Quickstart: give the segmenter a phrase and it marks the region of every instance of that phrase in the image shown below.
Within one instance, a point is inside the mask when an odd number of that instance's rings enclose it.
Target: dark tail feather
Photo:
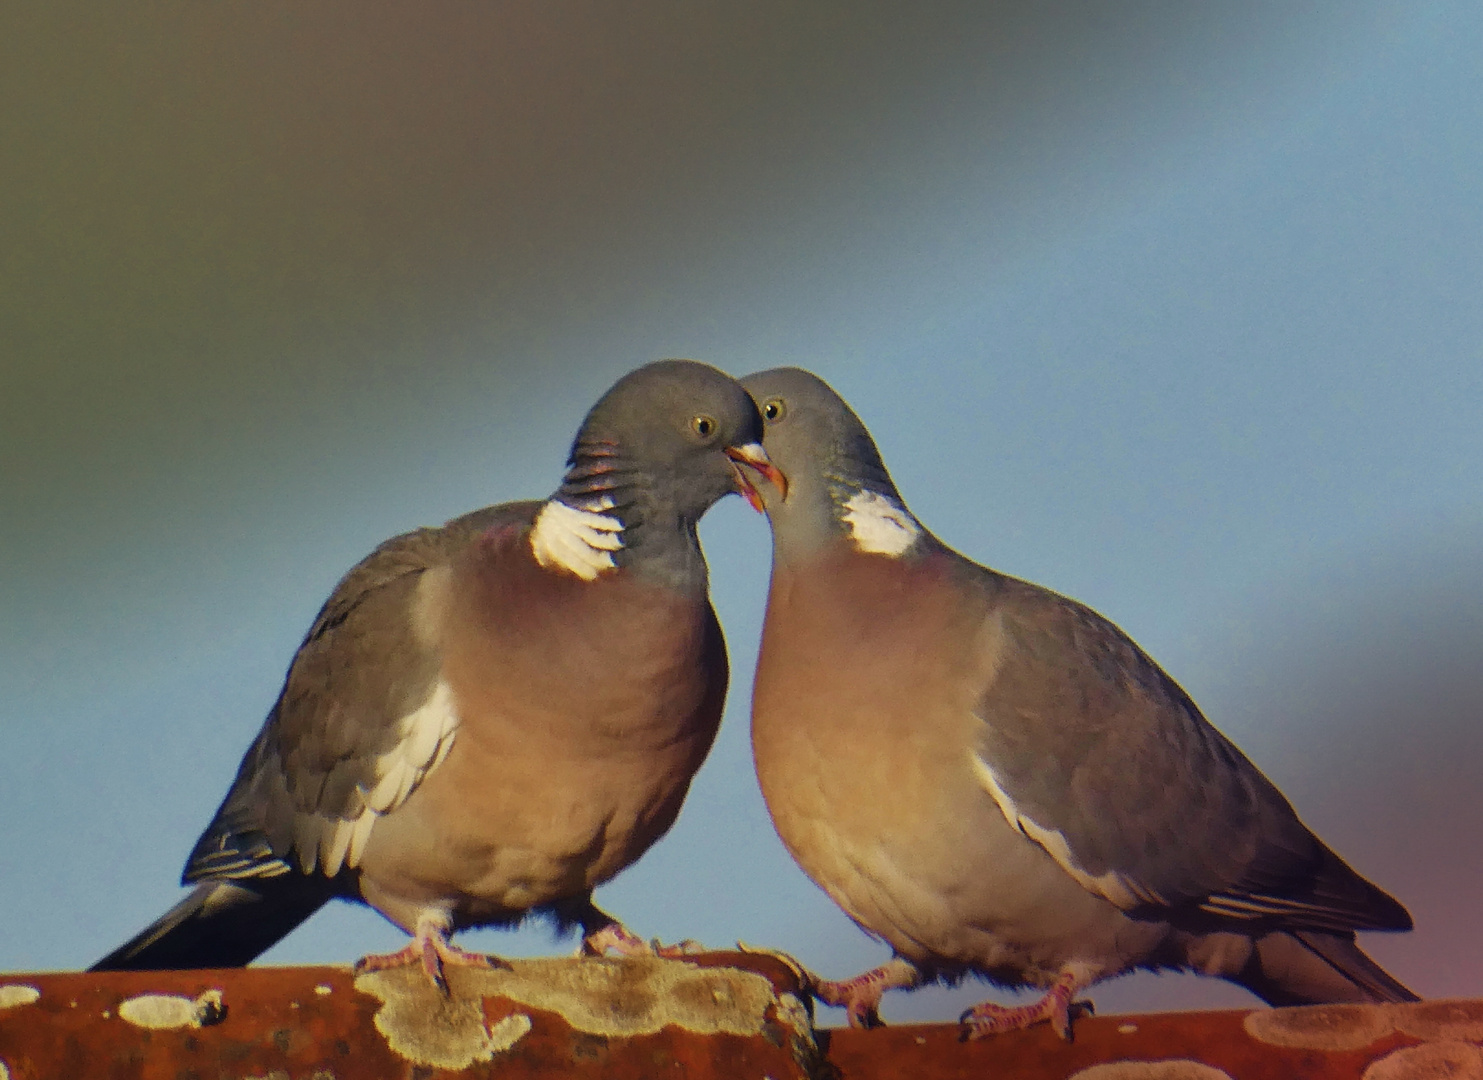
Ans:
[[[163,970],[245,966],[303,922],[335,894],[328,880],[293,873],[243,882],[204,882],[141,933],[94,964],[89,970]]]
[[[1378,1002],[1412,1002],[1421,1000],[1419,996],[1393,977],[1359,948],[1352,935],[1339,935],[1310,931],[1295,931],[1292,935],[1305,946],[1369,995],[1370,1000]]]
[[[1256,941],[1250,962],[1235,980],[1273,1006],[1336,1003],[1374,1003],[1419,1001],[1420,997],[1390,975],[1359,948],[1352,934],[1305,930],[1271,932]]]

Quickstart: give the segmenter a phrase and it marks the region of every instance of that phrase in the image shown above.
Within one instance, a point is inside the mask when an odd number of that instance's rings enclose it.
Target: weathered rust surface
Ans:
[[[912,1080],[979,1080],[985,1077],[1011,1077],[1032,1080],[1364,1080],[1483,1079],[1483,1000],[1396,1006],[1343,1006],[1174,1013],[1085,1018],[1076,1021],[1074,1042],[1066,1045],[1045,1025],[969,1043],[958,1042],[957,1025],[901,1026],[867,1030],[821,1030],[819,1039],[841,1080],[908,1077]]]
[[[356,1080],[360,1078],[565,1077],[805,1077],[813,1073],[813,1043],[798,995],[798,979],[785,963],[765,955],[722,953],[682,960],[584,960],[512,961],[510,986],[541,984],[559,1008],[535,1008],[527,991],[512,998],[499,991],[502,972],[450,971],[451,995],[444,999],[416,969],[355,977],[348,968],[254,968],[211,971],[16,974],[0,977],[0,1080],[114,1080]],[[606,1035],[604,1028],[634,1029],[636,1034]]]
[[[354,977],[348,968],[251,968],[218,971],[0,974],[0,1080],[237,1080],[317,1080],[574,1077],[781,1080],[792,1078],[947,1080],[1009,1076],[1029,1080],[1419,1080],[1423,1077],[1483,1080],[1483,1001],[1431,1002],[1407,1006],[1346,1006],[1085,1018],[1077,1022],[1075,1043],[1063,1043],[1045,1026],[970,1043],[960,1042],[956,1024],[904,1026],[865,1031],[830,1029],[813,1033],[803,1008],[798,973],[780,958],[755,953],[710,953],[679,960],[516,960],[508,972],[450,971],[451,995],[445,998],[415,968]]]

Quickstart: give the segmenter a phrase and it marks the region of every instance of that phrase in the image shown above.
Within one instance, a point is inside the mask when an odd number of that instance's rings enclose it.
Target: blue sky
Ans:
[[[338,576],[383,537],[493,502],[549,493],[580,415],[619,374],[657,356],[696,356],[737,374],[788,362],[832,381],[871,427],[909,505],[939,536],[978,560],[1085,600],[1129,630],[1287,793],[1311,827],[1411,908],[1418,930],[1365,945],[1423,995],[1482,994],[1483,937],[1472,924],[1483,886],[1483,825],[1475,767],[1483,747],[1483,422],[1483,11],[1467,3],[1254,5],[1219,13],[1172,4],[756,5],[584,14],[523,2],[492,9],[326,4],[306,13],[285,2],[238,8],[159,7],[154,22],[7,15],[8,96],[0,193],[0,480],[0,971],[81,967],[172,903],[181,866],[268,708],[303,629]],[[780,946],[836,977],[885,957],[794,868],[768,825],[748,760],[745,713],[769,561],[765,523],[729,499],[702,526],[735,674],[724,730],[672,835],[598,896],[641,934]],[[397,945],[399,934],[372,912],[335,904],[266,956],[268,963],[340,962]],[[1244,992],[1194,978],[1134,976],[1096,991],[1100,1011],[1243,1003]],[[947,1018],[987,991],[975,986],[894,996],[886,1018]],[[554,947],[541,928],[470,936],[481,947],[518,955]]]

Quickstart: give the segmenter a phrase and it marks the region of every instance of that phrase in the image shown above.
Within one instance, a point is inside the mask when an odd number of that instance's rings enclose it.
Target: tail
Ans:
[[[1273,1006],[1337,1003],[1381,1003],[1417,1001],[1421,999],[1372,960],[1356,945],[1353,934],[1308,930],[1275,931],[1257,939],[1248,964],[1233,979]]]
[[[149,927],[90,967],[91,971],[191,969],[245,966],[299,925],[336,893],[328,880],[292,873],[237,882],[206,881],[196,885],[190,893]]]

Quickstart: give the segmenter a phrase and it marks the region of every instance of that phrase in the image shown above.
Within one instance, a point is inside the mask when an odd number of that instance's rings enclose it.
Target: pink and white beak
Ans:
[[[782,497],[786,497],[788,484],[785,475],[771,462],[762,446],[758,442],[725,447],[725,454],[731,459],[736,477],[736,489],[758,513],[766,512],[761,495],[749,474],[749,470],[754,471],[772,483]]]

